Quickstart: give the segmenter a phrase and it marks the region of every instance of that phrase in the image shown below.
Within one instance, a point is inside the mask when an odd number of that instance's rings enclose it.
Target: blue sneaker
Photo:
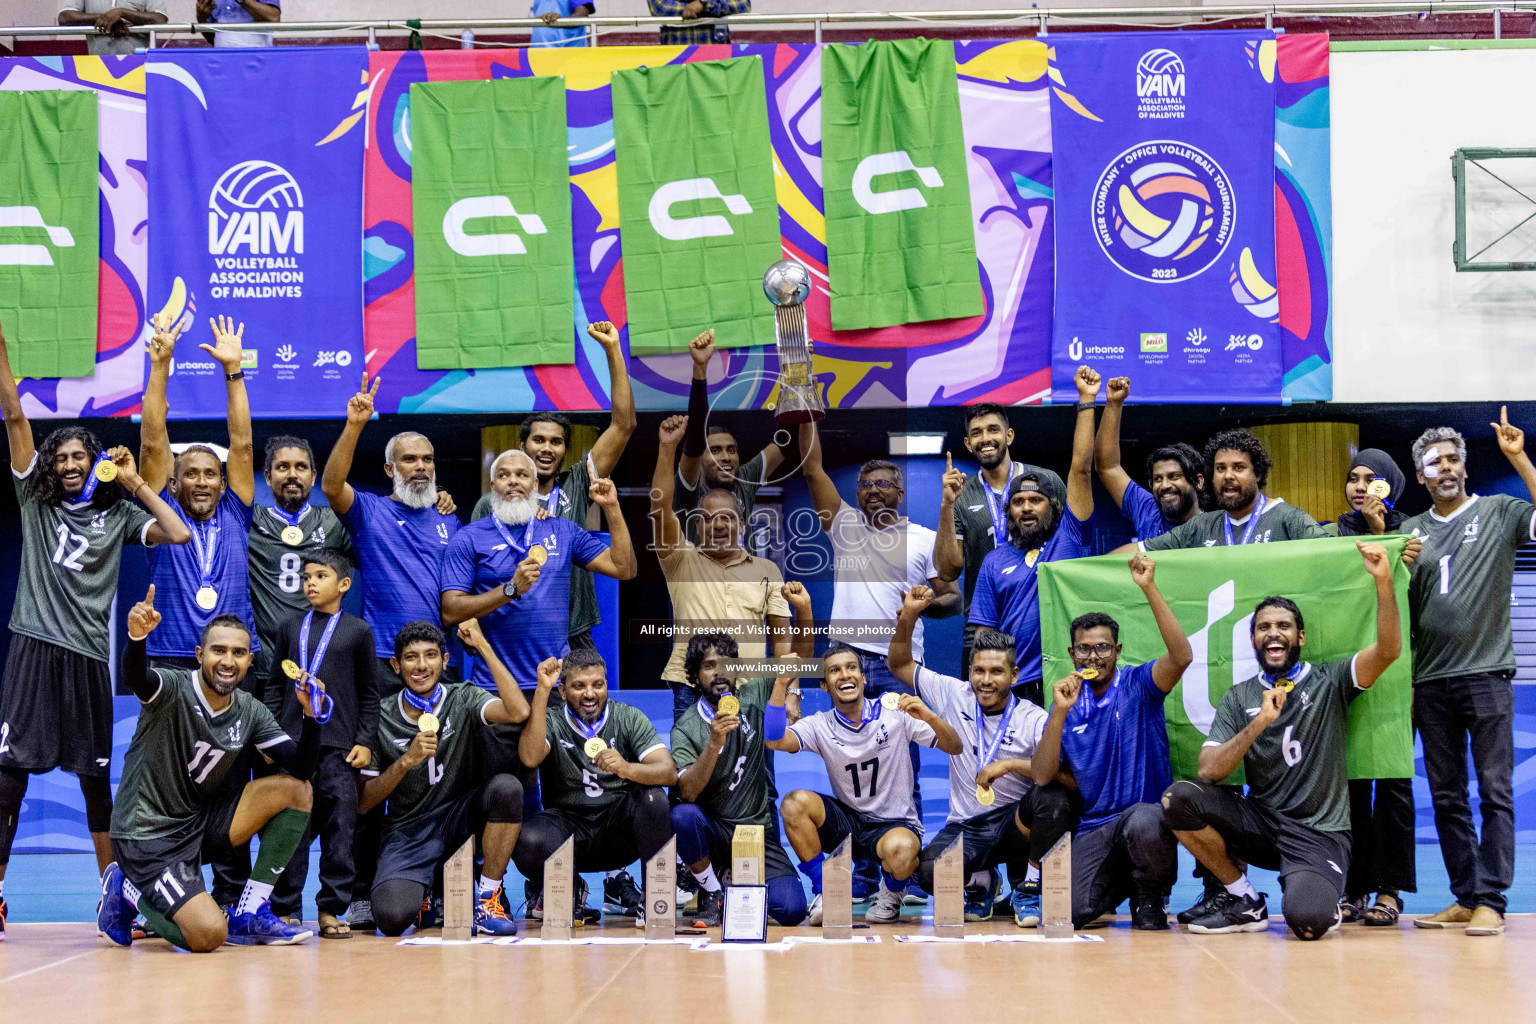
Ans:
[[[990,871],[987,886],[968,886],[965,890],[965,908],[964,919],[968,922],[982,922],[990,920],[993,916],[995,903],[1000,885],[998,874]]]
[[[313,935],[310,930],[291,926],[280,919],[272,912],[269,901],[263,901],[254,913],[231,913],[228,920],[228,943],[238,945],[286,945],[302,943]]]
[[[132,928],[135,912],[123,894],[124,875],[118,864],[113,861],[102,876],[102,897],[98,905],[97,921],[99,934],[122,946],[130,946],[132,941]]]
[[[1015,924],[1021,928],[1035,928],[1039,926],[1041,917],[1041,891],[1040,882],[1024,882],[1014,889],[1010,901],[1014,914]]]
[[[516,935],[518,931],[517,921],[507,913],[502,897],[502,889],[499,885],[493,893],[481,895],[477,898],[475,908],[475,930],[479,935],[506,936]]]

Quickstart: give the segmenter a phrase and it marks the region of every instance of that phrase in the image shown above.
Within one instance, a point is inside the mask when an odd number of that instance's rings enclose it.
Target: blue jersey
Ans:
[[[1138,803],[1157,803],[1172,781],[1169,745],[1164,714],[1165,693],[1157,687],[1152,677],[1153,661],[1136,666],[1119,666],[1107,692],[1097,701],[1087,683],[1065,720],[1061,743],[1062,758],[1074,774],[1083,802],[1078,832],[1088,832],[1113,820],[1124,810]]]
[[[520,598],[477,620],[487,641],[523,689],[536,686],[538,664],[546,658],[560,656],[569,632],[569,602],[572,564],[584,568],[608,548],[600,534],[588,532],[566,518],[533,519],[530,524],[498,527],[498,520],[492,517],[475,521],[457,533],[444,554],[439,579],[440,590],[477,595],[501,586],[511,579],[533,544],[542,545],[547,555],[537,582]],[[496,686],[484,661],[476,658],[469,681],[492,691]]]
[[[390,498],[354,490],[354,503],[340,519],[353,538],[353,547],[363,578],[363,618],[373,630],[376,653],[381,658],[394,657],[394,639],[402,626],[417,619],[440,625],[438,574],[442,555],[461,526],[455,517],[438,513],[433,505],[418,510]]]
[[[226,488],[216,507],[214,515],[205,523],[192,520],[166,486],[159,496],[184,520],[193,534],[193,541],[183,545],[158,545],[148,548],[150,581],[156,586],[156,610],[162,614],[162,623],[147,639],[146,650],[150,657],[193,657],[204,626],[218,615],[236,615],[251,631],[252,651],[260,650],[255,631],[248,572],[248,538],[254,507],[243,502],[235,493]],[[205,580],[198,549],[210,557],[211,568],[205,582],[215,590],[218,598],[212,610],[200,607],[195,599]]]
[[[534,47],[569,47],[586,45],[586,30],[582,28],[560,28],[545,26],[539,26],[532,29],[531,42]],[[533,0],[530,11],[535,18],[548,13],[555,13],[564,18],[569,18],[573,9],[589,4],[593,0]]]
[[[972,598],[969,623],[1001,630],[1014,638],[1020,682],[1027,682],[1042,679],[1037,567],[1040,563],[1083,557],[1091,554],[1085,539],[1087,524],[1066,508],[1056,532],[1034,558],[1011,543],[1002,543],[986,555],[981,564]]]
[[[1173,527],[1165,519],[1157,499],[1146,489],[1132,481],[1127,484],[1121,500],[1121,511],[1132,524],[1138,540],[1145,540],[1167,533]]]

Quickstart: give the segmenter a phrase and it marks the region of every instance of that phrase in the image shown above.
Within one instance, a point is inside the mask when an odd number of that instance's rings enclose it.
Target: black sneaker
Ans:
[[[1218,934],[1265,931],[1269,925],[1265,895],[1261,892],[1255,897],[1237,897],[1223,891],[1222,898],[1206,915],[1189,923],[1188,931],[1200,934]]]
[[[625,870],[615,876],[605,879],[603,890],[603,912],[614,916],[635,917],[640,913],[643,903],[643,898],[630,874]]]
[[[1133,930],[1169,930],[1168,915],[1168,903],[1166,893],[1140,893],[1132,899],[1132,921],[1131,926]]]
[[[573,915],[572,922],[573,926],[594,925],[600,923],[602,915],[600,910],[587,906],[589,894],[589,887],[583,878],[577,876],[575,883],[575,891],[573,897]]]
[[[721,927],[723,919],[723,889],[712,891],[701,891],[698,897],[698,909],[693,921],[694,928],[704,928]]]
[[[1201,899],[1195,904],[1178,914],[1177,918],[1178,924],[1187,925],[1193,921],[1209,914],[1215,904],[1227,895],[1225,888],[1218,883],[1213,886],[1208,884]]]
[[[543,911],[543,895],[541,890],[526,901],[526,911],[525,916],[528,921],[542,921],[544,916]]]

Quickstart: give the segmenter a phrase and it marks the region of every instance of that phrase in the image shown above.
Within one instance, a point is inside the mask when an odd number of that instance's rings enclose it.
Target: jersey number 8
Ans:
[[[283,592],[290,593],[296,593],[300,590],[301,580],[302,560],[300,555],[295,552],[284,552],[281,556],[279,562],[278,585]]]

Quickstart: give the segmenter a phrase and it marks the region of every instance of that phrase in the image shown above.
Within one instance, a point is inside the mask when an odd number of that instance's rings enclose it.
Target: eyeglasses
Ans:
[[[1095,645],[1085,644],[1078,644],[1073,647],[1073,651],[1081,657],[1086,658],[1096,655],[1101,657],[1105,657],[1113,653],[1116,645],[1105,643]]]
[[[894,481],[886,479],[874,479],[872,480],[860,480],[857,484],[857,490],[861,492],[872,489],[876,489],[883,492],[893,491],[897,489],[897,485]]]

